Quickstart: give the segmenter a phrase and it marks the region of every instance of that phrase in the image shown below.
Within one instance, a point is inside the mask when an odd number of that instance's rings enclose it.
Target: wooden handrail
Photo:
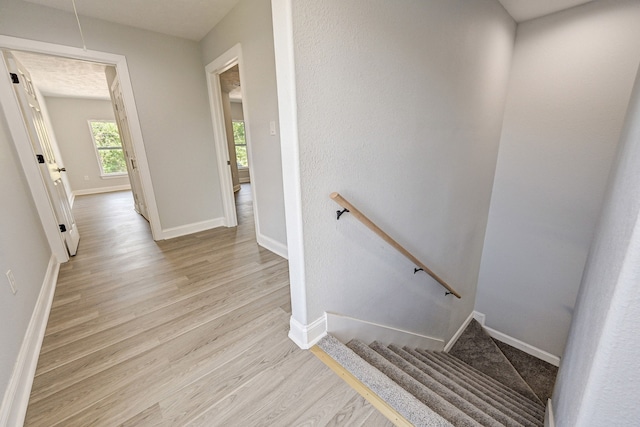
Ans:
[[[365,225],[390,245],[410,260],[417,266],[423,270],[428,274],[449,292],[458,298],[462,296],[429,268],[421,262],[413,255],[381,229],[361,212],[337,192],[333,192],[330,196],[336,203],[346,209]]]

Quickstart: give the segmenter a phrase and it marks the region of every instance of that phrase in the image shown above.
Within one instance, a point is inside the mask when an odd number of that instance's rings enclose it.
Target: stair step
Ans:
[[[430,352],[422,350],[415,350],[424,357],[431,357],[453,372],[461,372],[468,376],[473,382],[481,385],[488,389],[497,395],[504,397],[508,396],[513,403],[522,408],[538,419],[544,419],[544,407],[539,403],[530,400],[487,375],[477,370],[454,357],[446,353],[436,352]]]
[[[448,426],[475,427],[479,426],[540,427],[544,425],[545,407],[538,395],[529,386],[522,377],[534,376],[541,364],[507,348],[503,354],[499,343],[495,343],[476,321],[472,321],[452,350],[453,354],[391,345],[374,342],[368,345],[359,340],[353,340],[345,345],[330,336],[323,338],[319,344],[322,349],[394,409],[396,418],[400,414],[415,426]],[[534,384],[537,391],[549,392],[550,387],[541,380]],[[512,358],[524,376],[511,364],[507,355]]]
[[[501,423],[507,426],[511,426],[516,427],[524,425],[535,427],[535,424],[523,424],[505,415],[496,409],[491,407],[471,393],[446,378],[440,377],[436,378],[437,373],[431,372],[429,375],[391,349],[374,342],[370,347],[424,386],[437,393],[452,405],[457,408],[482,425],[489,426],[496,425],[496,423]]]
[[[484,373],[510,388],[516,391],[529,399],[542,404],[542,402],[520,375],[488,334],[484,330],[482,326],[474,319],[470,323],[449,352],[449,354],[456,357],[468,365]]]
[[[424,356],[419,358],[419,353],[412,354],[409,349],[402,349],[389,345],[389,349],[395,352],[417,368],[452,390],[498,421],[506,425],[511,425],[515,421],[515,425],[536,426],[540,424],[540,420],[509,400],[509,396],[501,396],[491,392],[487,389],[476,383],[463,373],[449,371]]]
[[[335,338],[327,335],[317,344],[320,348],[360,381],[364,385],[381,398],[390,406],[412,424],[416,426],[452,427],[452,424],[433,411],[389,378]]]
[[[434,391],[426,387],[394,365],[364,343],[358,340],[352,340],[346,345],[370,364],[378,369],[387,376],[443,418],[456,426],[463,427],[476,427],[482,425],[475,421],[459,409],[452,405]]]
[[[558,367],[537,358],[511,346],[494,339],[494,342],[500,349],[505,356],[540,399],[542,402],[546,402],[552,395],[558,370]]]

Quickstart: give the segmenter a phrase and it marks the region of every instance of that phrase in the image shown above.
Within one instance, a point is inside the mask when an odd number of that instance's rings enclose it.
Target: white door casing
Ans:
[[[19,50],[94,62],[115,67],[118,75],[127,113],[133,147],[144,193],[151,230],[154,240],[163,240],[163,235],[148,163],[126,59],[123,55],[89,50],[73,47],[0,35],[0,49]],[[0,69],[7,71],[5,76],[0,75],[0,100],[15,147],[48,241],[52,251],[60,263],[68,260],[68,255],[57,228],[55,217],[37,166],[33,165],[28,135],[23,125],[19,105],[13,90],[4,56],[0,55]]]
[[[252,178],[251,186],[256,237],[260,245],[262,236],[259,223],[259,203],[257,195],[254,167],[255,163],[252,157],[250,124],[250,119],[247,106],[251,102],[247,99],[246,80],[244,73],[244,66],[241,45],[237,44],[208,64],[205,68],[213,127],[219,174],[225,224],[228,227],[238,226],[233,185],[230,167],[230,162],[235,160],[230,157],[224,118],[224,111],[222,103],[222,92],[219,75],[238,64],[241,84],[240,88],[242,95],[243,114],[245,125],[245,136],[247,143],[247,152],[249,167],[249,173]]]
[[[39,101],[29,73],[10,52],[5,51],[4,55],[10,72],[14,89],[20,105],[25,125],[27,129],[33,151],[33,161],[38,163],[41,175],[46,187],[49,199],[67,250],[70,256],[76,256],[80,236],[72,213],[68,195],[62,181],[61,172],[65,172],[64,168],[59,167],[53,150],[48,132],[45,125]]]

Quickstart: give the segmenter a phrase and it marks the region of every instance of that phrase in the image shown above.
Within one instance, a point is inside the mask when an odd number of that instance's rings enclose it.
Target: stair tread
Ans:
[[[504,343],[494,339],[494,342],[518,372],[522,378],[526,381],[542,402],[546,402],[552,395],[558,370],[558,367],[544,361]]]
[[[489,426],[499,424],[516,427],[526,425],[530,427],[536,427],[536,423],[523,423],[512,418],[486,402],[474,395],[465,388],[434,371],[420,369],[417,365],[419,361],[410,360],[411,356],[398,354],[403,351],[398,348],[393,349],[374,342],[370,347],[420,383],[437,393],[447,401],[482,425]]]
[[[540,418],[530,413],[524,408],[520,406],[507,395],[500,395],[476,382],[462,371],[458,370],[448,370],[434,360],[424,356],[414,350],[408,349],[401,349],[394,346],[389,346],[390,349],[396,352],[406,359],[415,366],[427,373],[435,379],[444,384],[449,380],[454,384],[453,389],[462,388],[474,396],[470,400],[476,401],[479,400],[484,403],[474,404],[497,419],[492,413],[494,409],[517,422],[523,425],[539,425]],[[509,421],[502,421],[503,424],[508,424]]]
[[[510,362],[507,356],[514,357],[507,347],[503,354],[499,343],[494,342],[476,321],[472,321],[450,353],[387,345],[375,342],[369,345],[356,339],[344,345],[330,335],[322,339],[318,345],[329,355],[412,423],[418,426],[446,426],[475,427],[479,426],[540,427],[544,425],[545,409],[540,398],[529,386]],[[536,364],[516,353],[516,363],[526,376],[535,375]]]
[[[532,391],[530,387],[523,379],[492,339],[484,330],[482,326],[474,318],[448,353],[474,368],[484,373],[526,397],[541,404],[539,397]]]
[[[386,375],[399,385],[417,398],[439,415],[451,423],[455,426],[466,427],[477,427],[481,425],[433,391],[418,382],[364,343],[358,340],[353,340],[346,344],[350,348],[357,354]]]
[[[492,390],[500,395],[507,396],[520,407],[527,408],[531,414],[541,419],[544,417],[544,406],[537,401],[533,401],[506,386],[487,375],[479,371],[447,353],[439,352],[430,352],[422,350],[416,350],[422,355],[429,355],[444,365],[449,366],[451,370],[464,372],[468,375],[475,381]]]
[[[419,426],[452,427],[451,423],[447,421],[399,386],[388,377],[367,362],[345,345],[332,336],[327,335],[319,342],[318,346],[367,387],[406,419],[414,425]]]

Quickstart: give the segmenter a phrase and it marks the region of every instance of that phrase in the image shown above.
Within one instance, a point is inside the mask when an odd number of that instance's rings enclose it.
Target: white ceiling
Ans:
[[[110,99],[109,91],[105,74],[105,65],[65,58],[23,52],[13,51],[13,55],[29,72],[34,83],[43,95],[84,98]]]
[[[543,16],[563,10],[582,4],[594,1],[592,0],[499,0],[500,2],[509,13],[517,22],[521,22]]]
[[[76,5],[81,21],[83,15],[166,34],[200,41],[240,0],[76,0]],[[32,74],[34,82],[45,95],[109,99],[109,94],[104,75],[104,66],[81,61],[23,53],[17,53],[18,58]],[[499,0],[516,21],[521,22],[589,2],[594,0]],[[24,1],[73,12],[72,0],[22,0]]]
[[[240,0],[75,0],[77,11],[80,16],[87,16],[157,32],[199,41],[237,4]],[[23,0],[29,2],[74,13],[72,0]]]
[[[157,32],[199,41],[240,1],[238,0],[81,0],[76,0],[76,8],[80,16],[87,16]],[[589,2],[594,0],[499,0],[505,8],[517,22],[521,22],[546,15]],[[72,0],[22,0],[66,11],[73,12]]]

